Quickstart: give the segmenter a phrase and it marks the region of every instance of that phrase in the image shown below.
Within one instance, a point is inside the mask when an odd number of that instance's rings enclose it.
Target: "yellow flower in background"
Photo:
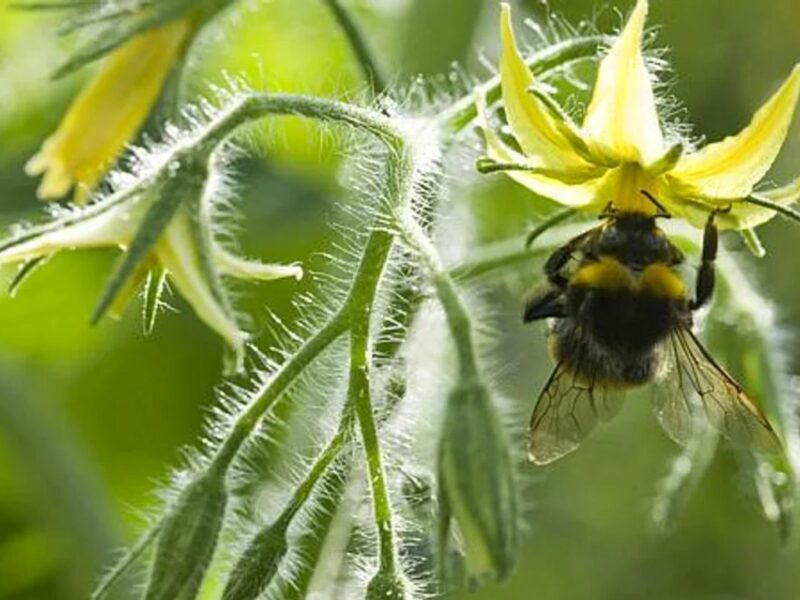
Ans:
[[[143,125],[160,95],[168,75],[185,47],[195,23],[192,18],[186,17],[149,30],[130,39],[110,54],[100,69],[73,102],[55,133],[46,140],[41,149],[26,165],[28,175],[44,175],[38,190],[40,199],[57,199],[63,197],[76,185],[76,201],[84,200]]]
[[[510,176],[533,191],[566,206],[597,211],[612,201],[617,210],[653,213],[657,207],[642,195],[642,189],[650,193],[672,214],[701,226],[712,209],[732,205],[732,211],[719,217],[721,226],[748,230],[774,217],[775,210],[746,201],[771,167],[788,133],[800,92],[800,65],[796,67],[774,95],[755,113],[750,124],[737,134],[689,153],[678,140],[668,144],[661,127],[653,85],[641,48],[648,5],[647,0],[639,0],[628,22],[600,64],[595,85],[582,126],[577,126],[539,86],[518,50],[512,29],[510,7],[503,3],[501,15],[502,56],[500,63],[502,98],[508,123],[522,153],[504,144],[496,133],[485,127],[489,158],[507,171]],[[800,198],[800,180],[782,188],[760,192],[761,197],[786,205]]]

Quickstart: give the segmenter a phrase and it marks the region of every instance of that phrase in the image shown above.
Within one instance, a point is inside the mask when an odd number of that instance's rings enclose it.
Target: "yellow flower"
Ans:
[[[154,318],[165,275],[206,324],[224,339],[236,358],[236,367],[241,366],[246,338],[229,303],[222,277],[264,281],[290,277],[301,279],[304,270],[298,265],[265,264],[233,255],[215,239],[211,208],[216,192],[204,161],[187,159],[182,145],[161,157],[161,164],[133,185],[125,187],[86,206],[74,208],[45,224],[21,228],[10,238],[0,241],[0,265],[17,263],[32,265],[62,251],[106,247],[123,249],[124,254],[94,314],[94,321],[107,312],[118,315],[145,280],[158,279],[152,306],[145,305],[146,329],[150,327],[148,312]],[[192,139],[187,138],[187,149]]]
[[[509,5],[503,4],[501,15],[502,56],[500,63],[503,102],[508,122],[522,153],[504,144],[487,126],[486,135],[489,158],[518,182],[541,195],[567,206],[596,211],[612,201],[617,210],[653,213],[657,208],[640,193],[645,189],[672,213],[700,226],[705,220],[705,215],[715,207],[733,205],[731,212],[720,216],[720,225],[745,230],[769,220],[776,211],[747,202],[775,160],[789,129],[800,92],[800,65],[796,67],[774,95],[755,113],[750,124],[737,134],[688,153],[680,143],[666,143],[662,131],[651,77],[640,47],[648,8],[648,0],[639,0],[628,22],[600,64],[594,88],[582,126],[576,125],[538,86],[515,44]],[[786,205],[800,198],[800,184],[796,183],[759,193],[762,198]]]
[[[130,39],[112,53],[93,78],[74,101],[55,133],[46,140],[41,149],[26,165],[26,172],[30,175],[45,174],[37,193],[41,199],[54,199],[62,197],[77,185],[76,200],[85,200],[88,194],[118,157],[125,146],[137,133],[150,113],[161,92],[169,72],[185,47],[195,23],[192,18],[186,17],[149,30]]]

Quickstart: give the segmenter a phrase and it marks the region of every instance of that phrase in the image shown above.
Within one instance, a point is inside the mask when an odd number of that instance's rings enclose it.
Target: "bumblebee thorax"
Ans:
[[[622,264],[634,270],[640,270],[653,263],[675,264],[682,260],[682,256],[665,234],[656,224],[655,218],[644,213],[619,213],[611,217],[603,227],[593,250],[597,255],[614,257]]]

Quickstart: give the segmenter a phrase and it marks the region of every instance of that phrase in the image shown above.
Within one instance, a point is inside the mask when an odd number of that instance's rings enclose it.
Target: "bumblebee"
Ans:
[[[611,203],[601,214],[602,224],[579,235],[551,254],[543,267],[549,286],[526,302],[523,321],[549,320],[548,342],[556,365],[535,406],[530,423],[529,458],[535,464],[548,464],[576,449],[598,423],[614,417],[621,407],[625,390],[652,383],[652,405],[658,421],[670,437],[685,446],[703,413],[711,424],[732,441],[767,451],[780,449],[780,441],[765,415],[729,374],[719,365],[692,332],[693,312],[707,304],[714,292],[718,232],[715,219],[722,210],[711,211],[704,229],[701,260],[691,298],[677,269],[685,260],[683,254],[657,225],[658,219],[670,216],[651,194],[642,192],[657,208],[655,214],[617,211]]]

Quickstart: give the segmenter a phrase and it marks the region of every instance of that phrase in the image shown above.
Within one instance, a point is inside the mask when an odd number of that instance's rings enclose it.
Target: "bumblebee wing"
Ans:
[[[529,436],[529,459],[534,463],[540,465],[548,464],[575,450],[591,432],[599,421],[609,420],[619,412],[625,395],[619,390],[613,390],[594,382],[586,383],[560,362],[553,371],[538,400],[530,421]]]
[[[698,419],[702,418],[702,410],[697,390],[699,386],[696,375],[691,368],[691,363],[686,361],[679,342],[675,334],[671,334],[664,344],[664,368],[665,374],[651,384],[651,398],[653,411],[663,430],[678,444],[685,446],[690,442],[698,425]]]
[[[655,387],[661,390],[662,402],[656,405],[656,413],[662,425],[675,440],[685,444],[691,435],[693,427],[693,419],[701,406],[711,424],[732,442],[768,452],[775,452],[781,450],[781,442],[765,415],[734,379],[715,360],[692,332],[686,327],[678,327],[670,335],[667,344],[671,369],[665,380]]]

